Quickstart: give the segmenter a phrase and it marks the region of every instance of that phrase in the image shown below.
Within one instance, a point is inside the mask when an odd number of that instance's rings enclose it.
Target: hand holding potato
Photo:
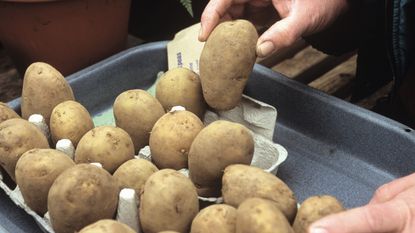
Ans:
[[[302,37],[319,31],[327,27],[340,15],[344,12],[348,5],[347,0],[278,0],[212,0],[207,5],[201,17],[202,28],[199,36],[199,40],[203,41],[207,40],[213,30],[221,20],[242,18],[244,10],[247,6],[252,6],[258,9],[269,7],[275,8],[282,19],[278,21],[265,32],[261,36],[258,40],[256,48],[257,55],[261,57],[266,56],[282,48],[289,46]]]
[[[415,232],[415,217],[415,173],[410,175],[393,181],[380,187],[376,192],[371,201],[365,206],[356,208],[332,215],[326,217],[312,224],[309,229],[309,233],[382,233],[386,232],[391,233],[411,233]]]
[[[242,93],[251,72],[256,59],[255,46],[258,36],[255,27],[249,21],[243,20],[236,20],[222,23],[216,27],[207,41],[204,46],[200,58],[200,76],[203,93],[204,98],[209,106],[217,110],[229,110],[235,107],[240,101],[242,97]]]

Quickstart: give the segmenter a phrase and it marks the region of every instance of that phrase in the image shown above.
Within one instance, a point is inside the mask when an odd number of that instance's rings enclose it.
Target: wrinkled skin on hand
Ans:
[[[199,41],[205,41],[213,29],[220,21],[234,19],[244,17],[246,13],[253,14],[259,16],[264,12],[269,12],[267,8],[274,7],[281,19],[276,21],[268,30],[264,32],[258,40],[257,47],[257,52],[258,56],[266,56],[282,48],[290,46],[301,37],[315,33],[322,30],[327,27],[340,15],[348,8],[347,0],[211,0],[206,7],[202,15],[201,20],[202,28],[199,37]]]
[[[395,180],[380,187],[375,193],[372,199],[367,205],[336,214],[328,216],[312,224],[309,230],[310,233],[411,233],[415,232],[415,172],[414,174]]]

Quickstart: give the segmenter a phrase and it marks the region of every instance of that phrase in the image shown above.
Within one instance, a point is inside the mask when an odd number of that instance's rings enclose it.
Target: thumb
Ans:
[[[395,232],[400,232],[400,230],[404,228],[406,219],[405,214],[408,207],[404,201],[391,201],[380,204],[368,205],[343,212],[331,215],[319,220],[311,225],[309,229],[309,233],[372,233]]]
[[[278,21],[274,24],[265,32],[261,36],[258,40],[257,47],[257,56],[264,57],[271,54],[273,52],[289,46],[298,40],[304,33],[308,25],[302,23],[302,20],[294,15],[290,15],[285,18]]]

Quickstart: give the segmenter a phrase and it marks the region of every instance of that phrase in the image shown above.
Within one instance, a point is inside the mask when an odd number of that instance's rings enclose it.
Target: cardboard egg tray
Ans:
[[[282,146],[272,141],[277,116],[277,112],[275,108],[269,105],[244,95],[239,105],[232,110],[219,112],[207,111],[204,118],[205,125],[217,120],[226,120],[243,124],[250,130],[253,136],[255,144],[255,150],[251,165],[261,168],[273,174],[277,173],[279,165],[285,161],[288,154],[286,149]],[[116,219],[130,226],[138,232],[140,232],[138,213],[139,199],[133,189],[123,189],[120,193]],[[0,171],[0,186],[15,204],[26,211],[26,213],[33,217],[36,222],[43,231],[49,233],[53,233],[48,212],[44,216],[40,216],[29,208],[25,203],[22,195],[18,186],[13,190],[3,182],[3,178]],[[135,158],[139,158],[146,159],[151,161],[151,149],[147,146],[142,148]],[[200,200],[215,203],[221,203],[223,199],[214,197],[199,197]],[[187,168],[180,171],[187,176],[188,173]],[[47,134],[44,128],[41,130]]]

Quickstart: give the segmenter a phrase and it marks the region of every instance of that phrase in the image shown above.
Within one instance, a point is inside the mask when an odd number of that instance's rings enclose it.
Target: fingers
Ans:
[[[405,226],[405,220],[406,222],[409,206],[403,201],[396,200],[380,204],[371,205],[367,205],[363,207],[352,209],[351,210],[328,216],[312,224],[309,229],[309,233],[372,233],[395,232],[400,232]]]
[[[415,173],[412,174],[402,178],[397,179],[378,188],[375,193],[369,204],[376,204],[385,202],[391,200],[397,195],[415,186]]]
[[[205,41],[212,31],[225,15],[228,18],[233,15],[237,16],[241,15],[241,11],[243,11],[241,6],[251,0],[211,0],[207,5],[204,10],[201,17],[201,30],[199,36],[199,41]],[[241,5],[237,6],[231,10],[233,12],[228,13],[229,8],[233,5]]]
[[[300,38],[304,32],[305,28],[307,25],[298,20],[294,15],[291,15],[279,21],[278,21],[273,25],[265,32],[262,35],[258,40],[257,47],[257,55],[261,57],[267,56],[277,50],[290,46]]]

